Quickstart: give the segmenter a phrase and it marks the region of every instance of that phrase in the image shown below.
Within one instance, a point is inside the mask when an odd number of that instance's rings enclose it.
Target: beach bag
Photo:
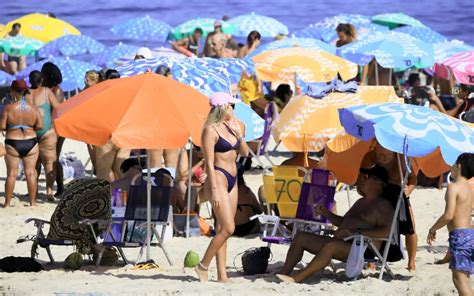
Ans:
[[[350,279],[354,279],[358,277],[362,271],[364,264],[365,260],[364,255],[367,248],[367,245],[362,236],[359,235],[354,237],[350,251],[348,257],[345,270],[346,276]]]
[[[59,160],[62,166],[63,166],[64,178],[67,179],[76,179],[83,178],[85,175],[85,170],[84,166],[81,161],[77,158],[74,152],[72,152],[61,155]]]
[[[269,247],[261,247],[257,248],[251,248],[245,251],[242,256],[241,261],[242,259],[242,265],[244,274],[249,275],[261,274],[265,273],[268,266],[268,263],[270,260],[271,251]]]
[[[186,234],[186,219],[187,215],[185,214],[174,214],[173,217],[173,222],[174,236],[185,236]],[[189,236],[192,237],[200,236],[201,234],[201,229],[199,217],[196,213],[190,213],[189,230]]]

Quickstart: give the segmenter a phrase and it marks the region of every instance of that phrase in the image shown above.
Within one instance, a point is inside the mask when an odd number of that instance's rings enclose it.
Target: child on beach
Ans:
[[[445,198],[446,202],[445,210],[443,214],[430,229],[427,238],[427,243],[431,246],[436,237],[436,231],[446,225],[449,232],[449,251],[451,255],[449,267],[452,271],[454,284],[460,295],[473,295],[470,282],[470,276],[474,271],[474,267],[473,263],[474,257],[474,228],[471,227],[471,209],[474,202],[474,194],[468,180],[474,176],[474,154],[470,153],[463,153],[458,158],[450,173],[455,181],[448,186]]]

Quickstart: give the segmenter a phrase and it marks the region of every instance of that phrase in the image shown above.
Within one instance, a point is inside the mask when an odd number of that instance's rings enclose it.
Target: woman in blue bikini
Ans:
[[[226,263],[227,240],[233,233],[235,229],[234,217],[236,213],[238,200],[236,183],[237,177],[236,157],[238,153],[244,157],[248,155],[249,151],[248,147],[242,137],[244,133],[233,116],[233,108],[235,103],[240,101],[225,93],[215,93],[210,97],[211,109],[202,134],[202,146],[206,163],[207,176],[207,180],[205,184],[206,196],[209,196],[214,210],[217,222],[217,233],[210,243],[200,263],[195,269],[198,275],[200,281],[204,282],[208,280],[208,267],[213,257],[216,256],[218,279],[219,282],[227,282]]]
[[[31,207],[36,205],[37,184],[37,177],[35,168],[39,152],[38,143],[35,131],[42,128],[42,123],[41,116],[38,109],[33,105],[26,101],[25,96],[28,92],[27,86],[25,80],[16,80],[11,83],[10,93],[13,103],[6,106],[1,117],[0,130],[6,131],[5,140],[5,144],[6,154],[5,158],[7,169],[7,179],[5,183],[5,202],[3,207],[9,207],[12,199],[16,180],[18,173],[19,162],[23,161]]]

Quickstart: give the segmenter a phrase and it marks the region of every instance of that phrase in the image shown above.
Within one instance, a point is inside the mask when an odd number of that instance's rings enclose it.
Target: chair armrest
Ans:
[[[361,238],[365,240],[366,241],[371,241],[375,240],[380,241],[388,241],[388,239],[386,238],[374,238],[362,235],[363,234],[355,234],[353,235],[352,235],[343,239],[345,241],[352,240],[350,239],[357,238]]]
[[[259,215],[255,215],[249,218],[249,220],[253,220],[258,219],[261,224],[279,224],[280,220],[281,219],[277,216],[268,215],[264,214],[257,214]]]
[[[29,218],[25,220],[26,225],[27,224],[33,221],[36,225],[36,223],[45,224],[50,224],[50,221],[42,220],[44,219],[33,218]]]
[[[330,223],[324,223],[315,221],[311,221],[299,219],[290,219],[286,222],[289,224],[296,224],[300,223],[304,224],[315,225],[328,227],[332,227],[334,226]]]

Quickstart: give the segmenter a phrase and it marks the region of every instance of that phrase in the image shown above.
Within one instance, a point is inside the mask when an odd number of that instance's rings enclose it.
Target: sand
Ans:
[[[451,273],[447,265],[433,265],[434,260],[442,257],[447,249],[447,229],[440,230],[434,248],[428,248],[425,241],[428,229],[443,210],[445,190],[427,189],[419,189],[415,190],[411,199],[415,215],[419,238],[416,272],[411,273],[406,270],[407,261],[401,261],[391,265],[396,276],[396,280],[378,280],[375,271],[364,271],[360,279],[351,282],[346,279],[343,268],[339,268],[335,274],[329,267],[324,272],[316,274],[302,284],[279,283],[271,273],[277,271],[282,265],[289,247],[278,245],[272,245],[273,258],[269,265],[269,274],[254,276],[245,276],[233,266],[234,257],[249,248],[266,245],[256,236],[245,238],[230,238],[228,245],[228,273],[233,283],[221,284],[216,282],[216,272],[214,260],[210,267],[210,283],[199,283],[193,270],[183,268],[183,259],[186,252],[192,249],[203,255],[210,239],[206,237],[190,238],[174,238],[165,243],[174,265],[168,265],[160,248],[152,248],[152,258],[160,265],[160,269],[140,271],[132,270],[128,267],[118,266],[110,268],[102,267],[98,269],[91,265],[85,266],[77,271],[67,271],[62,268],[62,261],[73,251],[73,247],[51,247],[58,264],[50,265],[44,249],[40,248],[38,261],[43,264],[46,270],[38,273],[0,273],[0,295],[177,295],[301,295],[318,293],[328,295],[451,295],[456,294],[451,278]],[[23,222],[31,216],[48,220],[55,207],[55,203],[49,203],[40,198],[36,208],[29,208],[26,198],[22,197],[13,201],[14,208],[0,209],[0,258],[7,256],[30,256],[31,242],[16,244],[17,237],[35,234],[34,226]],[[87,152],[84,144],[67,140],[63,152],[75,151],[77,156],[85,163],[87,159]],[[4,160],[0,159],[0,204],[4,201],[4,184],[6,173]],[[348,207],[346,192],[336,194],[339,214],[346,212]],[[248,183],[255,193],[262,181],[260,175],[245,175]],[[15,192],[20,195],[26,194],[26,182],[17,180]],[[129,249],[125,251],[129,259],[135,260],[138,254],[138,249]],[[359,197],[353,189],[350,193],[352,203]],[[44,191],[44,177],[41,177],[40,190]],[[306,254],[303,261],[309,262],[313,256]],[[235,260],[238,270],[241,266],[240,257]],[[274,159],[278,163],[282,159]]]

